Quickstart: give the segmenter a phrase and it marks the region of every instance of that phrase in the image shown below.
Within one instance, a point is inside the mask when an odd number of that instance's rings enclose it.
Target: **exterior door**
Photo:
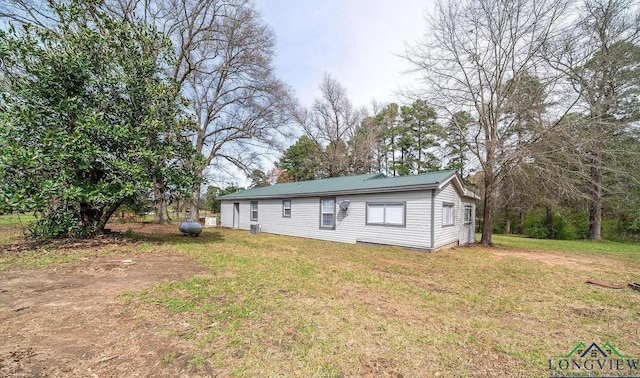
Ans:
[[[475,242],[474,241],[474,236],[473,214],[473,210],[472,206],[466,205],[462,208],[464,209],[462,226],[459,229],[459,244],[463,245]]]
[[[240,204],[238,203],[234,203],[233,206],[233,228],[239,228],[240,226]]]

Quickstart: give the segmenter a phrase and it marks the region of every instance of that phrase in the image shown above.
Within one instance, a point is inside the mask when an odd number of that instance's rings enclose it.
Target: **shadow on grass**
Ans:
[[[166,232],[154,234],[150,233],[141,233],[133,232],[132,237],[137,240],[144,241],[168,244],[195,244],[193,245],[215,243],[224,241],[224,236],[220,231],[212,230],[205,230],[198,236],[186,236],[176,230],[176,233],[166,233]]]

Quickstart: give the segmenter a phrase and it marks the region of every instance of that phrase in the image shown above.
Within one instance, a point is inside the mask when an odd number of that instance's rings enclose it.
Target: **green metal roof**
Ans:
[[[349,194],[390,191],[399,191],[435,188],[452,177],[456,175],[455,171],[449,170],[409,176],[386,177],[383,173],[340,177],[306,181],[276,184],[271,186],[255,188],[222,196],[221,200],[241,199],[298,197],[323,196],[341,194]]]

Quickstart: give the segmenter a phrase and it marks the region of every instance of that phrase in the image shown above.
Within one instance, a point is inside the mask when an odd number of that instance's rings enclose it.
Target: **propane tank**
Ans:
[[[179,227],[179,231],[183,233],[186,236],[197,236],[201,233],[203,228],[201,224],[197,222],[195,222],[191,219],[190,218],[180,224]]]

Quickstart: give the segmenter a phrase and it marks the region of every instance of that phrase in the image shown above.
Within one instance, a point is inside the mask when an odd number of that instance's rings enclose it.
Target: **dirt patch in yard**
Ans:
[[[148,237],[160,235],[169,235],[173,234],[177,235],[181,235],[178,229],[180,222],[165,224],[159,224],[146,222],[144,223],[111,223],[108,225],[109,229],[115,232],[125,233],[128,231],[133,231],[137,235]]]
[[[127,376],[174,376],[183,374],[188,368],[188,351],[180,349],[174,339],[156,332],[153,325],[144,324],[128,312],[126,302],[118,296],[124,292],[135,291],[162,282],[187,279],[196,275],[208,275],[208,271],[183,255],[172,253],[146,253],[84,258],[82,262],[71,265],[60,265],[51,268],[28,270],[16,270],[0,273],[0,332],[2,339],[0,346],[0,376],[23,377],[50,376],[114,377]],[[162,363],[167,356],[175,361],[171,364]],[[184,364],[174,362],[183,356]],[[208,374],[201,366],[202,374]],[[198,376],[192,371],[189,376]]]
[[[573,256],[569,256],[551,253],[532,251],[495,250],[492,250],[492,254],[497,257],[503,258],[506,257],[514,257],[541,262],[553,266],[560,266],[572,269],[584,271],[598,271],[598,262],[591,258]]]

